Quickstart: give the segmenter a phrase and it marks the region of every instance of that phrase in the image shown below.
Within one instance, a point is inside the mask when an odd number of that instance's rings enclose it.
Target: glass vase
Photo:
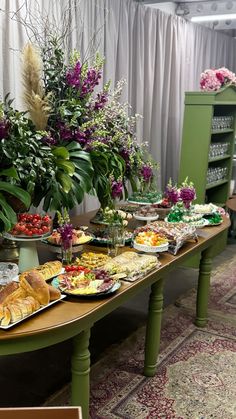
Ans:
[[[108,256],[113,257],[117,256],[118,250],[118,226],[113,224],[107,226],[107,248]]]
[[[61,249],[61,254],[62,264],[64,265],[68,265],[72,263],[72,255],[73,257],[72,248],[72,240],[68,240],[70,241],[62,242]]]
[[[113,257],[117,256],[119,249],[125,246],[125,230],[123,225],[117,224],[110,224],[112,225],[108,225],[107,229],[108,243],[108,255],[112,257]]]
[[[125,227],[122,225],[118,225],[117,228],[117,247],[120,248],[124,247],[125,245]]]

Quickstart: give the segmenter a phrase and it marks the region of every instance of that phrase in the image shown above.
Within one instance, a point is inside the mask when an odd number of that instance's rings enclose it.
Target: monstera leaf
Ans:
[[[17,221],[17,217],[15,212],[11,205],[8,201],[9,197],[14,197],[20,201],[24,204],[27,209],[31,203],[31,198],[28,192],[25,191],[21,188],[4,180],[0,180],[0,232],[9,231]],[[17,173],[16,168],[12,167],[4,170],[0,171],[0,179],[4,179],[5,175],[9,178],[16,179],[17,181],[18,177]]]
[[[43,208],[46,212],[50,207],[50,210],[60,210],[62,207],[70,209],[82,202],[85,193],[90,191],[92,187],[93,169],[89,154],[83,150],[79,144],[75,142],[68,143],[70,144],[65,143],[64,146],[56,147],[52,150],[55,158],[55,165],[56,167],[55,176],[50,179],[47,192],[44,198]]]

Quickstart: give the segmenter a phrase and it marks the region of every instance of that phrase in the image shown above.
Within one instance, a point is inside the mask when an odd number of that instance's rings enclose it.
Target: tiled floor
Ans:
[[[71,342],[69,341],[58,345],[38,351],[15,356],[0,357],[0,387],[1,391],[0,406],[37,406],[41,404],[54,392],[63,386],[70,378],[70,360]],[[117,343],[125,338],[141,324],[145,321],[147,309],[149,290],[140,294],[96,324],[92,330],[91,345],[91,350],[92,362],[94,362],[102,356],[104,350],[110,345]],[[174,275],[170,274],[166,281],[164,293],[165,297],[165,306],[173,302],[186,291],[196,285],[197,281],[197,270],[188,268],[179,268]],[[236,238],[231,238],[225,251],[215,258],[214,263],[214,268],[228,260],[235,254],[236,244]]]

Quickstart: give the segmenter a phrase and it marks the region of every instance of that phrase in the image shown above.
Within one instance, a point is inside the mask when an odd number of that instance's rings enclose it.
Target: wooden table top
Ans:
[[[227,208],[235,212],[236,212],[236,196],[234,197],[233,197],[227,200],[226,205]]]
[[[224,232],[230,225],[229,219],[225,217],[222,225],[207,227],[197,231],[199,236],[198,242],[190,241],[184,244],[176,256],[174,256],[166,252],[160,254],[159,259],[162,265],[157,269],[132,283],[123,281],[122,280],[120,289],[110,296],[105,298],[89,298],[69,297],[44,310],[28,319],[7,330],[0,330],[0,347],[4,341],[19,340],[27,337],[40,336],[50,339],[51,333],[58,334],[58,341],[65,340],[59,337],[60,333],[65,337],[69,338],[83,330],[92,326],[93,323],[118,307],[138,292],[144,289],[173,269],[180,265],[190,256],[198,253],[215,241],[216,236]],[[73,220],[74,224],[81,225],[89,225],[89,221],[94,213],[89,213],[82,216],[78,216]],[[42,259],[53,260],[53,255],[48,252],[47,245],[40,244],[39,249],[39,254],[42,255]],[[103,248],[90,246],[86,245],[83,250],[97,251],[100,252]],[[124,250],[130,250],[127,246]]]

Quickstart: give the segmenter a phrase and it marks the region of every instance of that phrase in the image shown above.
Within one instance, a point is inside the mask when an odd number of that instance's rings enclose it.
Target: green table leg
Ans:
[[[198,286],[197,292],[196,313],[196,317],[195,324],[199,327],[205,327],[207,323],[207,314],[208,300],[210,284],[210,279],[212,263],[212,246],[202,252],[199,269]]]
[[[163,289],[164,279],[160,279],[160,280],[153,284],[151,289],[151,293],[149,303],[149,311],[147,323],[146,333],[145,350],[144,373],[145,376],[154,376],[155,372],[156,372],[157,362],[159,352],[160,340],[161,324],[163,304]]]
[[[89,384],[90,362],[90,353],[88,348],[89,344],[90,333],[90,329],[82,332],[78,335],[73,338],[73,344],[72,363],[71,361],[72,369],[72,386],[71,390],[72,394],[71,404],[74,406],[81,406],[83,419],[89,419],[89,398],[90,388]]]

